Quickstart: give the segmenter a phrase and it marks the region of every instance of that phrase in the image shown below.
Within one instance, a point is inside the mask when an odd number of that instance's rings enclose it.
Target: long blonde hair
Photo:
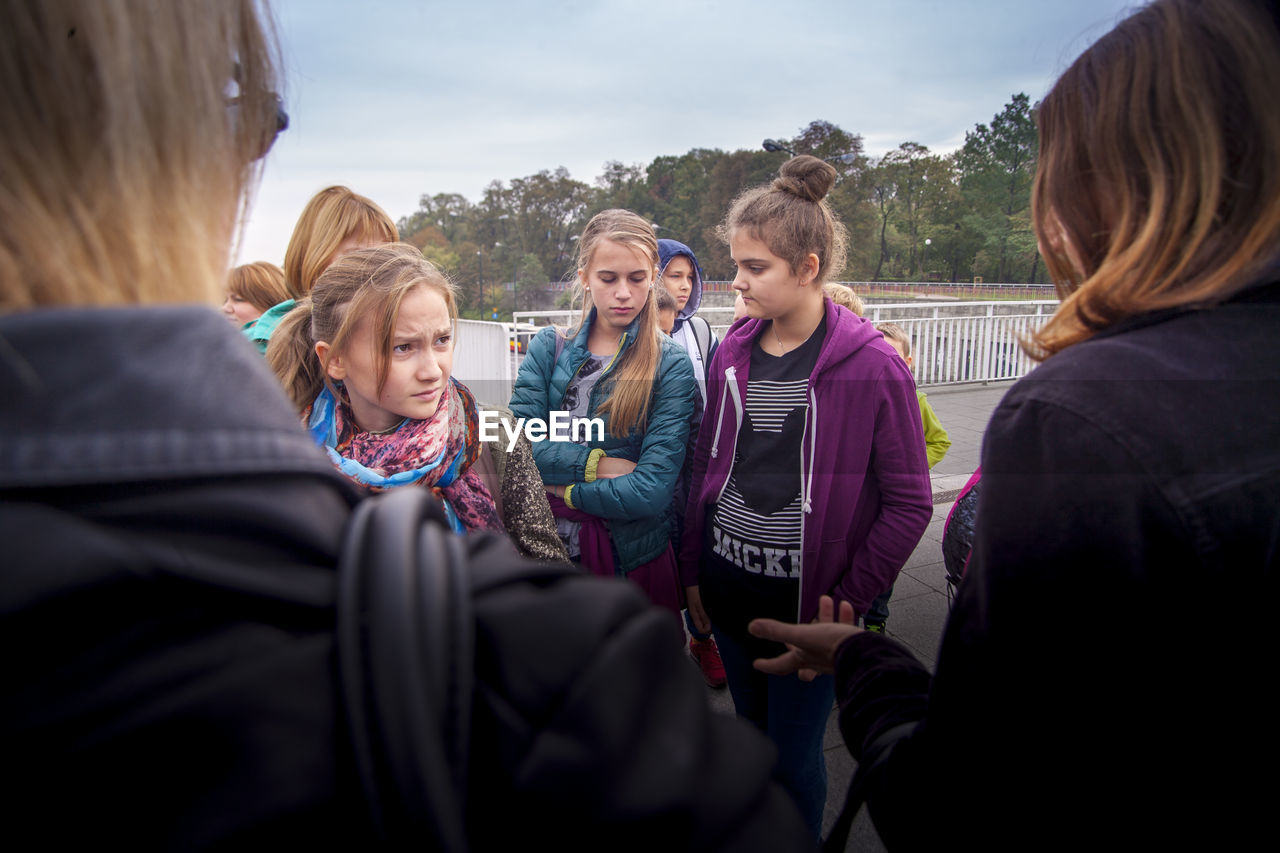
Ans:
[[[267,346],[267,360],[300,412],[311,404],[324,386],[337,393],[328,375],[328,358],[344,352],[358,324],[371,322],[378,393],[382,392],[388,373],[394,331],[404,297],[421,286],[434,290],[443,297],[451,319],[457,320],[455,286],[414,247],[408,244],[394,243],[347,253],[320,275],[311,291],[281,321]],[[316,342],[329,343],[328,357],[323,363],[316,352]]]
[[[1280,78],[1280,33],[1275,22],[1256,0],[1160,0],[1132,15],[1092,46],[1063,74],[1038,109],[1040,148],[1031,209],[1045,259],[1063,302],[1056,313],[1024,346],[1033,357],[1043,359],[1129,317],[1163,308],[1215,304],[1255,281],[1280,253],[1280,116],[1273,89]]]
[[[309,293],[317,279],[333,261],[341,244],[353,236],[370,243],[390,243],[398,240],[396,225],[384,210],[370,199],[342,186],[330,186],[311,198],[297,221],[286,250],[283,267],[288,288],[295,299]]]
[[[222,302],[231,239],[260,158],[278,132],[277,54],[268,19],[255,0],[108,3],[91,0],[4,0],[0,13],[0,249],[0,312],[50,305],[111,305],[197,301]]]
[[[661,333],[657,325],[655,293],[652,279],[644,304],[634,322],[636,337],[613,370],[612,392],[600,407],[600,413],[608,416],[610,434],[623,438],[634,429],[644,431],[661,354]],[[621,209],[609,209],[595,215],[583,231],[578,243],[578,269],[580,273],[575,290],[575,299],[582,299],[582,312],[577,327],[569,333],[575,335],[588,320],[592,305],[589,295],[583,292],[582,278],[589,269],[596,250],[604,240],[628,246],[651,263],[655,278],[659,259],[657,237],[651,224],[633,212]]]

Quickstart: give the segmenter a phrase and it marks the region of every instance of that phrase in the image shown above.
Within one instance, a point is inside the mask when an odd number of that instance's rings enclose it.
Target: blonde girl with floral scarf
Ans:
[[[484,530],[507,533],[526,557],[566,559],[527,441],[518,442],[507,456],[499,442],[480,442],[480,406],[468,388],[451,377],[456,306],[452,284],[411,245],[391,244],[348,253],[319,277],[310,294],[288,314],[268,347],[268,360],[302,414],[303,424],[340,471],[373,491],[411,485],[429,487],[440,500],[455,531]]]

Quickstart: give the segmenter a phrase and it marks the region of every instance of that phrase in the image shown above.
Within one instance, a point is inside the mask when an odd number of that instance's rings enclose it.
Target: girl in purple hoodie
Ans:
[[[782,648],[750,636],[746,624],[761,616],[797,623],[815,619],[820,595],[849,602],[860,616],[881,591],[888,588],[920,539],[932,514],[931,490],[914,380],[874,326],[823,296],[823,282],[844,266],[845,232],[824,200],[837,175],[823,160],[803,155],[786,162],[774,183],[746,191],[734,202],[719,230],[738,269],[733,285],[745,304],[747,316],[735,322],[718,348],[709,370],[706,408],[697,443],[680,557],[690,614],[700,629],[713,628],[737,711],[774,738],[779,750],[778,775],[798,802],[815,836],[819,834],[827,790],[822,741],[834,698],[831,678],[771,677],[753,669],[752,659],[780,654]]]

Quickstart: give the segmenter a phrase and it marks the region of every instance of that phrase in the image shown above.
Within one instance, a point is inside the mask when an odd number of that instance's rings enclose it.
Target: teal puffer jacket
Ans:
[[[623,574],[660,556],[669,542],[673,493],[682,468],[697,389],[691,363],[685,351],[666,336],[661,336],[662,349],[650,403],[647,427],[621,438],[611,435],[607,416],[596,414],[613,386],[612,370],[635,339],[635,323],[624,332],[619,350],[592,391],[589,404],[590,417],[603,417],[606,425],[604,439],[584,445],[546,440],[533,442],[533,456],[545,484],[574,486],[571,496],[574,506],[607,521]],[[590,354],[587,345],[590,326],[596,319],[594,309],[574,339],[564,342],[557,358],[556,329],[548,327],[533,338],[519,372],[509,406],[517,418],[550,420],[551,411],[564,411],[565,394],[570,382]],[[585,483],[585,468],[590,451],[600,446],[607,456],[636,462],[635,471],[620,477]]]

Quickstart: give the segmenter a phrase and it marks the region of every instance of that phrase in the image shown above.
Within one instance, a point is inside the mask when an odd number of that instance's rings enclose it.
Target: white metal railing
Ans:
[[[504,323],[468,320],[458,320],[453,359],[453,375],[470,389],[480,402],[505,406],[511,397],[516,367],[512,357],[509,325]]]
[[[1056,288],[1051,284],[1040,284],[975,281],[956,282],[932,281],[842,281],[838,283],[852,287],[861,297],[895,294],[912,294],[945,298],[996,299],[1009,299],[1032,300],[1056,297]],[[703,293],[726,292],[732,291],[732,281],[721,280],[703,281]]]
[[[564,327],[572,327],[576,325],[581,314],[581,309],[529,311],[512,313],[514,324],[529,324],[538,326],[553,325]]]
[[[918,386],[926,386],[1016,379],[1027,373],[1036,365],[1019,346],[1019,338],[1035,332],[1057,308],[1057,300],[1032,300],[1021,302],[1006,301],[931,304],[867,305],[865,314],[873,323],[896,322],[910,335],[912,342],[913,370]]]
[[[874,323],[894,322],[903,327],[912,339],[913,370],[918,386],[930,386],[1015,379],[1027,374],[1036,364],[1019,347],[1019,337],[1034,333],[1057,308],[1057,300],[976,302],[950,301],[940,303],[920,302],[866,305],[865,316]],[[512,319],[517,323],[573,325],[580,315],[578,311],[517,312]],[[713,330],[721,340],[731,323],[733,307],[704,307],[699,312],[712,326]]]

